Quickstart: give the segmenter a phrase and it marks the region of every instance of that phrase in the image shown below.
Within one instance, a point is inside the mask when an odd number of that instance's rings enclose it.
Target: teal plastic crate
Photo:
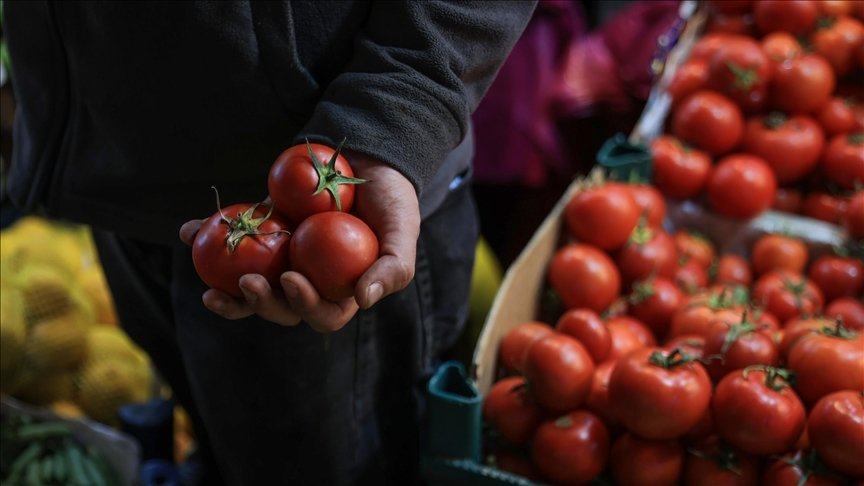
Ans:
[[[642,144],[632,142],[624,135],[619,133],[607,140],[601,147],[596,156],[597,162],[606,172],[609,179],[626,182],[650,182],[652,174],[652,157],[648,147]]]

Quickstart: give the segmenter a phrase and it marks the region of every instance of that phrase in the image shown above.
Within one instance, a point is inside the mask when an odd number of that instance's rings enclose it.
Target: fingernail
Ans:
[[[254,305],[258,299],[258,295],[244,285],[240,285],[241,290],[247,303]]]
[[[379,282],[375,282],[367,288],[367,292],[366,294],[368,305],[371,306],[378,302],[383,295],[383,285]]]
[[[299,292],[297,286],[293,284],[288,284],[284,286],[284,291],[286,295],[289,299],[292,299],[297,297]]]

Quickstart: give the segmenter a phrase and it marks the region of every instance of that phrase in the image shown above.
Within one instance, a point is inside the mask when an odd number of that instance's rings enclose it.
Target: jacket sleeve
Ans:
[[[299,142],[305,138],[333,143],[347,137],[346,147],[384,161],[404,174],[421,193],[445,158],[463,139],[469,130],[471,113],[477,106],[530,19],[536,1],[424,1],[379,1],[373,5],[367,22],[356,40],[353,56],[345,68],[326,89],[310,120],[294,141]]]

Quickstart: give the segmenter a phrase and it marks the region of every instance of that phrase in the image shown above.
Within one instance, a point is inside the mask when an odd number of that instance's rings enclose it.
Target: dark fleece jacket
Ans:
[[[211,186],[219,188],[223,204],[258,201],[266,197],[266,177],[271,163],[282,150],[305,139],[333,144],[346,137],[346,148],[373,156],[401,171],[417,188],[424,216],[439,203],[453,178],[469,169],[471,149],[470,116],[527,23],[535,5],[533,1],[314,1],[112,2],[5,1],[5,32],[10,50],[14,87],[18,101],[9,186],[10,197],[23,209],[86,223],[153,242],[176,243],[178,226],[188,219],[209,216],[216,208]]]

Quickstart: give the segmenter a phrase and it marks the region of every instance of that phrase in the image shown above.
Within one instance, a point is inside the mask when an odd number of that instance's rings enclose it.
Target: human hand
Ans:
[[[358,154],[350,154],[350,159],[356,176],[370,181],[356,189],[354,212],[372,228],[379,240],[379,258],[361,277],[355,287],[355,296],[335,303],[323,299],[308,280],[298,272],[288,271],[280,276],[281,289],[272,288],[263,276],[252,273],[242,276],[239,283],[244,299],[237,299],[216,289],[208,289],[202,297],[205,307],[227,319],[239,319],[255,314],[274,323],[289,326],[297,325],[302,319],[318,332],[333,332],[347,324],[359,308],[369,308],[382,298],[404,288],[413,279],[417,242],[420,224],[419,205],[414,187],[401,173],[382,163]],[[191,246],[203,220],[193,220],[184,224],[180,230],[180,239]]]

